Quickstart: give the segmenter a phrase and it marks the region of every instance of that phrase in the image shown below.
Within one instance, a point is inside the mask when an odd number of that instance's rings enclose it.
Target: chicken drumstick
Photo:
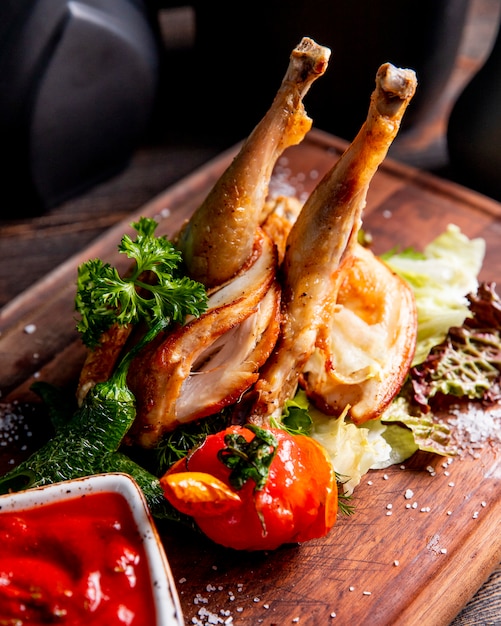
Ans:
[[[399,69],[388,63],[379,68],[376,77],[376,86],[371,98],[367,119],[352,143],[331,170],[327,173],[307,200],[289,234],[283,265],[283,320],[279,339],[270,358],[261,370],[260,377],[254,389],[255,399],[249,420],[263,425],[271,415],[279,415],[286,400],[293,396],[304,367],[314,350],[320,330],[327,322],[328,309],[336,299],[343,276],[341,269],[351,254],[355,251],[369,184],[398,132],[402,117],[415,92],[416,78],[413,70]],[[410,313],[407,323],[412,328],[416,326]]]

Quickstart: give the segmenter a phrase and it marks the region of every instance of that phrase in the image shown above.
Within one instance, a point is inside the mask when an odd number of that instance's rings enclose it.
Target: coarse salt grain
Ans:
[[[395,560],[393,563],[394,566],[397,567],[400,565],[399,560]]]
[[[209,603],[208,602],[208,599],[203,597],[200,593],[197,593],[193,601],[194,604],[196,605],[200,603],[205,604]]]
[[[224,620],[216,614],[210,611],[205,608],[201,608],[198,612],[198,616],[203,619],[207,621],[204,623],[213,625],[222,624],[230,624],[234,621],[230,616],[228,619]],[[202,624],[205,622],[200,622],[193,617],[192,623],[197,624]]]
[[[404,494],[404,498],[408,500],[412,498],[414,496],[414,492],[410,488],[406,490]]]
[[[35,324],[27,324],[24,328],[24,332],[27,334],[32,334],[36,332],[37,328]]]
[[[475,457],[479,453],[474,453],[473,450],[483,447],[483,444],[488,441],[495,442],[501,442],[501,426],[499,420],[501,416],[501,408],[498,407],[487,411],[469,403],[467,410],[460,408],[451,411],[451,415],[455,416],[455,419],[450,419],[449,424],[453,426],[453,430],[456,447],[463,452],[468,452]]]

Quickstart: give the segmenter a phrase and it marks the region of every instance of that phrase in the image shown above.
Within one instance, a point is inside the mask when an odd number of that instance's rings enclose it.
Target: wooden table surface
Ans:
[[[219,153],[224,146],[207,145],[194,143],[188,146],[174,142],[165,142],[143,147],[137,152],[129,166],[122,174],[90,191],[82,196],[53,209],[37,217],[21,219],[1,219],[0,224],[0,308],[0,319],[16,306],[16,297],[23,298],[23,293],[64,261],[85,248],[100,235],[138,209],[153,198]],[[455,626],[497,624],[501,622],[501,567],[497,567],[452,623]],[[421,173],[416,170],[410,177],[420,177]],[[434,193],[443,187],[439,184]],[[0,353],[2,345],[0,336]]]

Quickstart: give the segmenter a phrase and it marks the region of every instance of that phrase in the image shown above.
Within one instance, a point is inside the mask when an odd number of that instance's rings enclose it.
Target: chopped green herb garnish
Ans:
[[[99,259],[90,260],[79,267],[77,282],[76,309],[80,316],[77,326],[83,341],[89,347],[96,346],[103,332],[116,323],[123,326],[143,320],[151,326],[160,320],[182,323],[187,315],[199,315],[207,309],[207,297],[204,286],[181,274],[182,255],[165,236],[156,236],[157,221],[143,217],[132,225],[138,234],[135,241],[125,234],[118,247],[119,252],[125,254],[135,262],[128,276],[121,277],[117,269]]]

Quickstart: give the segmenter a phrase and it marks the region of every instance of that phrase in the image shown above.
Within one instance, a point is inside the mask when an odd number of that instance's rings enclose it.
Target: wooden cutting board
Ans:
[[[471,431],[480,432],[478,446],[466,444],[461,455],[450,462],[438,456],[418,454],[404,465],[369,473],[355,491],[353,517],[341,516],[328,537],[299,546],[286,546],[272,553],[243,554],[221,548],[185,530],[169,526],[160,528],[181,600],[186,623],[217,623],[281,625],[365,624],[438,626],[448,624],[501,560],[501,454],[498,441],[490,441],[464,417]],[[173,235],[235,156],[233,148],[157,197],[59,267],[0,311],[0,386],[2,402],[34,402],[29,386],[37,378],[72,389],[85,354],[75,330],[73,303],[77,265],[97,255],[123,269],[125,262],[115,249],[121,237],[141,215],[155,217],[160,223],[159,231]],[[372,183],[364,216],[364,228],[372,234],[376,253],[398,246],[420,248],[454,222],[470,237],[483,237],[488,245],[481,280],[494,281],[501,275],[501,205],[466,189],[386,159]],[[307,195],[324,172],[331,167],[347,144],[320,131],[312,131],[300,146],[289,149],[276,167],[272,191]],[[0,431],[0,470],[4,471],[38,445],[46,430],[44,423],[26,413],[18,441]],[[483,423],[487,414],[479,414],[476,424]]]

